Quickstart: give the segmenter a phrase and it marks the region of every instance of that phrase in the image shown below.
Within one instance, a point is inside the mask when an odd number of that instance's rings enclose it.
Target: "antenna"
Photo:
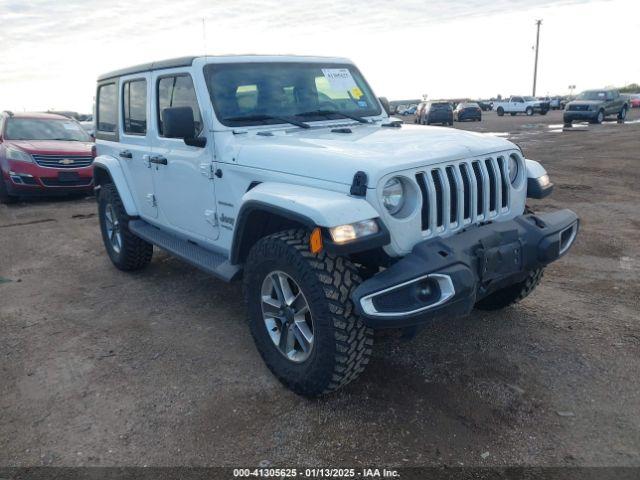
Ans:
[[[203,45],[204,50],[203,54],[206,56],[207,54],[207,50],[206,31],[206,18],[204,17],[202,17],[202,25]]]

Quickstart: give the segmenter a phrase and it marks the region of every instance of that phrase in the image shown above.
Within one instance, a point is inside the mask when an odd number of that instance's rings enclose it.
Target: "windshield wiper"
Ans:
[[[366,124],[370,123],[370,121],[362,117],[340,111],[328,110],[324,110],[318,109],[320,110],[316,110],[307,112],[299,113],[295,115],[296,117],[301,116],[320,115],[325,116],[334,115],[338,115],[342,117],[354,120],[360,123]]]
[[[73,139],[69,138],[53,138],[49,140],[60,141],[74,141],[78,142],[82,140]]]
[[[306,129],[311,128],[308,124],[297,120],[285,117],[276,116],[265,114],[255,114],[253,115],[240,116],[232,117],[228,117],[221,119],[224,121],[253,121],[274,120],[282,122],[287,123]]]

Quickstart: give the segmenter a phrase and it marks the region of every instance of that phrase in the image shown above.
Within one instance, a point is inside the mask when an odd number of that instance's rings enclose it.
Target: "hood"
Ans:
[[[55,140],[5,140],[5,146],[14,146],[30,154],[62,154],[91,155],[93,143],[89,142],[63,141]]]
[[[573,100],[566,105],[572,105],[600,105],[604,102],[601,100]]]
[[[242,165],[341,183],[351,185],[355,172],[360,171],[367,173],[370,187],[375,187],[381,178],[387,174],[413,168],[503,151],[516,148],[512,143],[502,138],[450,128],[406,125],[399,128],[383,127],[379,125],[349,125],[350,133],[337,133],[330,130],[336,126],[307,129],[272,131],[273,136],[264,136],[251,133],[236,137],[237,161]]]

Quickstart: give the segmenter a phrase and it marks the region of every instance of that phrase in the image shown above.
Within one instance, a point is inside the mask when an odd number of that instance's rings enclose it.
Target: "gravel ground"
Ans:
[[[521,145],[528,157],[543,161],[557,187],[552,197],[533,204],[540,211],[569,207],[582,218],[582,230],[572,253],[548,268],[541,287],[520,305],[495,313],[483,313],[433,324],[411,342],[389,339],[378,345],[367,371],[361,379],[334,395],[314,401],[302,399],[283,388],[266,369],[254,347],[248,331],[239,285],[222,283],[160,252],[145,271],[129,275],[112,268],[101,246],[94,199],[26,201],[0,210],[0,466],[71,465],[255,465],[395,466],[436,465],[640,465],[640,302],[640,188],[640,112],[635,111],[626,125],[610,123],[572,132],[561,131],[561,111],[533,117],[501,117],[487,111],[481,123],[455,124],[457,128],[507,135]]]

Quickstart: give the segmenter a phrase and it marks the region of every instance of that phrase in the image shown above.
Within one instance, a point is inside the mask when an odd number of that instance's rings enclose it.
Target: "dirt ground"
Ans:
[[[101,245],[94,199],[26,201],[0,208],[0,466],[67,465],[173,465],[277,466],[548,465],[640,465],[640,207],[640,111],[635,110],[625,125],[610,123],[572,132],[561,131],[561,111],[533,117],[501,117],[487,111],[481,123],[456,124],[456,128],[506,135],[521,145],[528,157],[542,161],[557,186],[552,197],[532,204],[540,211],[569,207],[580,215],[583,226],[573,252],[548,268],[542,285],[520,305],[495,313],[483,313],[433,324],[411,343],[393,339],[377,346],[367,371],[358,381],[334,395],[310,402],[284,389],[262,363],[249,334],[239,285],[222,283],[158,251],[148,269],[135,274],[124,274],[112,267]]]

